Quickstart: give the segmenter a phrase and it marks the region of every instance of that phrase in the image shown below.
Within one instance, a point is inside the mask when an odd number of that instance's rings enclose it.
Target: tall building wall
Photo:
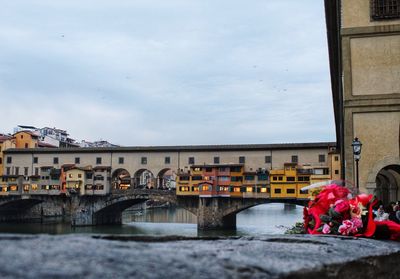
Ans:
[[[392,194],[400,200],[400,181],[390,182],[390,185],[382,186],[378,173],[381,169],[400,164],[399,154],[400,114],[400,17],[388,19],[378,18],[371,5],[389,3],[389,1],[345,0],[341,2],[341,28],[340,32],[341,44],[343,83],[343,101],[344,153],[345,179],[355,182],[356,178],[355,163],[351,144],[354,138],[358,137],[363,144],[359,168],[360,190],[378,194],[380,187],[392,187],[397,194]],[[400,6],[400,1],[390,1],[390,2]]]

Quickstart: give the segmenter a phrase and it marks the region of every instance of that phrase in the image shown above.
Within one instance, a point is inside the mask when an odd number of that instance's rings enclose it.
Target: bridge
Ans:
[[[307,199],[294,199],[284,198],[280,199],[267,197],[211,197],[189,196],[177,196],[175,191],[158,190],[150,189],[130,189],[114,191],[107,195],[81,196],[77,194],[52,196],[46,195],[24,195],[4,196],[0,197],[0,221],[21,221],[58,216],[70,221],[72,226],[90,226],[106,224],[121,224],[122,220],[122,212],[133,205],[142,203],[149,200],[160,202],[167,202],[185,209],[197,216],[198,225],[198,229],[236,228],[236,214],[246,209],[257,205],[269,203],[283,203],[301,205],[306,205]]]

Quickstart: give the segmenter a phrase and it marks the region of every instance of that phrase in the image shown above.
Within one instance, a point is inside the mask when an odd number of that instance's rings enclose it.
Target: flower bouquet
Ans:
[[[313,234],[328,234],[349,236],[362,237],[388,238],[400,241],[400,226],[394,222],[390,221],[374,221],[372,208],[376,205],[377,201],[373,195],[359,194],[353,197],[350,190],[348,188],[335,184],[331,184],[326,186],[322,186],[320,192],[316,195],[315,199],[310,201],[308,206],[304,208],[304,226],[306,233]]]

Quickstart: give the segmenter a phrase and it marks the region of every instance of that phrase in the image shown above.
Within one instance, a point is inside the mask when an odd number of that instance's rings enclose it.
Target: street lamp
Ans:
[[[361,152],[362,144],[357,137],[355,137],[352,143],[353,153],[354,159],[356,163],[356,183],[357,193],[359,193],[359,166],[358,164],[361,156]]]

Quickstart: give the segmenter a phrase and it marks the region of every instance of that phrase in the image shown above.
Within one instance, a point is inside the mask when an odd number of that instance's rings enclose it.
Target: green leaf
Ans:
[[[320,215],[320,217],[321,221],[325,223],[329,223],[332,219],[330,216],[326,215]]]
[[[329,215],[333,218],[338,218],[342,217],[340,213],[336,212],[333,208],[330,208],[329,211]]]

